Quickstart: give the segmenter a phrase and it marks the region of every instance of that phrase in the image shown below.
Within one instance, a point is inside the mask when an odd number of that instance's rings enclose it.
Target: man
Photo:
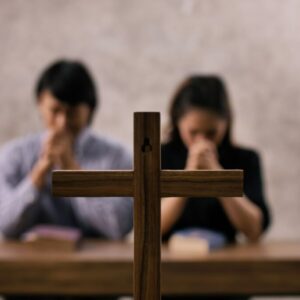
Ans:
[[[37,224],[53,224],[63,226],[75,227],[81,230],[84,236],[95,236],[110,239],[119,239],[132,229],[132,199],[118,197],[106,199],[102,198],[86,198],[80,197],[72,199],[66,198],[56,199],[51,196],[51,170],[56,169],[66,169],[70,170],[87,169],[132,169],[131,156],[118,144],[93,133],[90,128],[97,105],[96,90],[91,76],[83,64],[78,61],[57,61],[45,70],[38,81],[36,89],[37,106],[46,130],[39,134],[34,134],[11,142],[4,146],[0,153],[0,230],[6,237],[17,238]]]

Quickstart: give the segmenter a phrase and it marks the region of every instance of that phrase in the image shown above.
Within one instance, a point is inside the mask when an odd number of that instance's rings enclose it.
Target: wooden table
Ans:
[[[132,273],[133,245],[117,242],[85,241],[77,252],[67,253],[51,251],[42,253],[31,249],[17,242],[6,242],[0,243],[0,294],[80,294],[93,295],[106,294],[111,295],[132,294]],[[270,242],[258,245],[241,245],[234,247],[229,247],[198,258],[181,258],[169,252],[166,247],[162,247],[162,294],[190,295],[195,294],[267,295],[276,294],[292,295],[300,294],[300,241],[298,242]]]

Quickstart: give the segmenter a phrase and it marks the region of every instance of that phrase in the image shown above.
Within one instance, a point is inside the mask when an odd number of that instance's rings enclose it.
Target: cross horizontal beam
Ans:
[[[52,192],[54,196],[71,197],[75,196],[80,197],[99,197],[99,195],[104,197],[125,196],[133,196],[133,171],[54,171],[52,178]]]
[[[243,170],[219,170],[187,171],[161,170],[161,197],[183,196],[188,197],[220,197],[242,196],[243,192]],[[99,197],[100,193],[103,197],[127,196],[134,197],[134,171],[55,171],[53,174],[53,192],[54,196],[69,197],[77,196],[78,197]]]

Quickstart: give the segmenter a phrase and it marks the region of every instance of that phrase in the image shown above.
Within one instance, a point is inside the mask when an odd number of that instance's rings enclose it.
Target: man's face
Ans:
[[[47,129],[57,131],[57,130],[61,131],[65,130],[70,132],[74,137],[84,128],[88,125],[89,120],[91,112],[90,108],[87,104],[81,103],[75,106],[70,106],[60,101],[49,91],[45,89],[40,95],[38,101],[38,105],[41,116],[45,126]]]

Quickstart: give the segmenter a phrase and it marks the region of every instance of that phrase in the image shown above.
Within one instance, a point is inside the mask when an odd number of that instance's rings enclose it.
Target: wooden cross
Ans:
[[[165,170],[161,170],[160,157],[160,114],[155,112],[151,113],[134,113],[134,169],[125,171],[55,171],[53,175],[53,192],[55,196],[63,196],[67,197],[78,196],[92,197],[109,196],[127,196],[134,197],[134,296],[134,300],[157,300],[161,298],[160,285],[160,254],[161,242],[160,215],[161,197],[183,196],[188,197],[222,197],[241,196],[243,188],[242,184],[243,172],[239,170],[199,171]]]

